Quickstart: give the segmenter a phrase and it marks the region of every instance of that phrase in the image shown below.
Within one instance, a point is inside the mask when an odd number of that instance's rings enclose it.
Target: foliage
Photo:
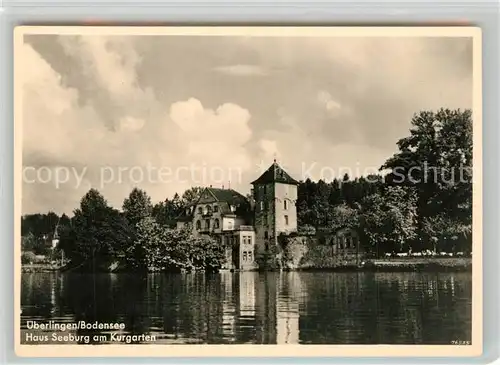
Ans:
[[[365,197],[380,191],[384,185],[382,177],[377,175],[370,175],[366,177],[362,177],[351,180],[346,173],[342,180],[336,179],[329,183],[322,180],[314,182],[309,179],[299,184],[298,189],[298,199],[297,203],[298,219],[299,226],[328,227],[334,227],[339,225],[337,214],[337,207],[342,206],[348,208],[357,209],[362,201]]]
[[[312,236],[316,235],[316,230],[314,226],[310,225],[303,225],[298,227],[297,235],[302,236]]]
[[[49,212],[46,214],[30,214],[22,216],[21,225],[21,235],[24,236],[28,235],[30,233],[36,237],[49,236],[53,234],[59,219],[59,216],[53,212]]]
[[[181,201],[182,206],[186,206],[192,204],[196,202],[200,196],[200,195],[204,189],[203,187],[192,187],[185,191],[182,196]]]
[[[405,250],[408,243],[416,237],[416,194],[411,190],[396,186],[386,188],[383,194],[373,194],[367,197],[363,203],[362,229],[371,250],[380,254],[384,252],[401,251]]]
[[[96,189],[92,189],[81,199],[80,208],[74,211],[71,228],[62,230],[61,235],[60,247],[64,250],[68,257],[75,262],[84,262],[87,260],[96,258],[103,259],[122,256],[125,250],[129,248],[133,237],[133,233],[124,216],[119,212],[109,206],[103,196]]]
[[[456,251],[469,252],[471,249],[469,242],[472,234],[472,224],[464,224],[456,219],[450,217],[443,213],[431,217],[426,217],[423,221],[423,228],[422,232],[425,239],[426,245],[424,248],[433,250],[434,252],[443,251],[449,252]]]
[[[331,218],[330,217],[329,224],[329,228],[335,230],[346,227],[353,228],[359,228],[359,211],[349,206],[345,203],[342,204],[338,205],[330,208],[329,214]]]
[[[158,223],[167,226],[171,226],[174,221],[180,214],[184,208],[184,206],[177,192],[172,199],[165,199],[165,201],[157,203],[153,208],[152,215]]]
[[[398,141],[399,152],[385,162],[382,168],[389,170],[388,183],[398,185],[409,186],[417,188],[419,227],[422,231],[425,220],[436,215],[443,214],[467,225],[471,223],[472,195],[472,115],[470,110],[457,110],[441,109],[437,112],[425,111],[415,114],[411,122],[412,126],[409,136]]]
[[[131,227],[135,227],[142,219],[151,215],[153,207],[152,206],[151,199],[146,192],[138,188],[134,188],[130,193],[128,198],[124,200],[122,209],[124,215]]]
[[[134,245],[135,251],[142,250],[139,255],[143,254],[143,261],[139,261],[144,267],[155,270],[176,270],[180,269],[189,270],[201,270],[216,271],[221,267],[225,259],[225,251],[224,246],[220,244],[214,239],[208,236],[194,237],[188,230],[175,230],[164,227],[158,223],[152,218],[146,218],[138,224],[138,231],[136,244]]]
[[[450,247],[446,237],[460,236],[454,247],[471,247],[471,235],[466,233],[471,230],[472,216],[472,118],[471,111],[441,109],[435,112],[423,111],[414,115],[409,136],[401,139],[397,143],[399,151],[381,166],[381,170],[389,171],[386,176],[374,175],[352,179],[346,174],[340,179],[335,179],[329,183],[322,181],[314,182],[309,179],[299,184],[297,205],[299,230],[301,226],[327,227],[335,229],[344,225],[361,228],[362,240],[375,250],[380,243],[382,250],[397,249],[411,245],[416,250],[432,247],[437,240],[443,247]],[[397,204],[393,197],[401,194],[407,194],[412,190],[410,202],[404,200]],[[389,209],[390,204],[394,207],[378,217],[378,210]],[[399,193],[390,187],[404,188]],[[409,210],[403,206],[408,203]],[[415,235],[422,239],[415,240]]]
[[[49,252],[50,248],[50,244],[48,240],[47,236],[35,236],[30,230],[22,239],[22,251],[33,251],[37,255],[45,255]]]
[[[28,251],[24,251],[21,255],[21,262],[24,264],[34,263],[36,260],[36,255],[34,252]]]

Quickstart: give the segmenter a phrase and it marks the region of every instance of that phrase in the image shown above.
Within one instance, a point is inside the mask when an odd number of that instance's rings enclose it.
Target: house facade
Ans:
[[[176,222],[177,229],[190,229],[194,235],[209,235],[217,240],[226,247],[226,253],[227,269],[242,270],[251,270],[257,268],[256,260],[259,255],[264,255],[272,250],[272,245],[277,245],[277,238],[280,233],[289,233],[297,231],[297,211],[296,207],[298,183],[275,162],[259,178],[252,182],[253,187],[251,196],[247,198],[233,189],[228,189],[208,187],[203,190],[198,200],[186,209]]]
[[[253,225],[253,211],[250,200],[235,190],[207,187],[202,192],[197,201],[186,209],[177,221],[177,229],[190,229],[195,237],[205,235],[213,237],[226,247],[226,269],[249,270],[256,268],[254,251],[255,243],[255,233]]]

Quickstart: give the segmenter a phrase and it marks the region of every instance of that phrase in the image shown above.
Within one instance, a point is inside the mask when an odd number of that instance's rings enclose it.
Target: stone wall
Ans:
[[[296,236],[294,237],[288,237],[280,242],[280,251],[278,255],[278,259],[281,263],[283,269],[293,270],[316,269],[323,269],[346,268],[357,267],[364,259],[364,254],[355,250],[335,251],[331,245],[327,245],[321,244],[316,236]]]

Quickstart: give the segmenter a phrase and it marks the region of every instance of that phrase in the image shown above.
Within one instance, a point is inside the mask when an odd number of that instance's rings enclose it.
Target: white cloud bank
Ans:
[[[82,61],[82,73],[99,87],[99,93],[109,98],[110,112],[103,116],[98,103],[90,101],[83,104],[78,91],[64,85],[61,77],[28,43],[22,47],[23,68],[26,72],[23,77],[23,166],[46,171],[59,166],[86,172],[81,186],[76,186],[76,179],[72,178],[57,188],[54,181],[23,184],[23,212],[54,210],[68,213],[78,206],[79,200],[91,186],[100,189],[111,203],[118,207],[135,184],[144,189],[156,200],[162,200],[193,185],[220,184],[230,178],[238,178],[235,172],[251,168],[251,159],[244,146],[252,136],[249,123],[251,116],[249,111],[235,104],[225,103],[214,110],[204,107],[198,99],[181,100],[170,105],[160,105],[154,94],[139,87],[135,75],[135,68],[139,61],[131,43],[123,40],[84,37],[73,39],[61,38],[61,43],[69,55]],[[196,171],[193,182],[193,167],[198,169],[215,167],[216,172]],[[30,181],[36,179],[34,172],[30,172]],[[106,123],[110,114],[112,124]]]

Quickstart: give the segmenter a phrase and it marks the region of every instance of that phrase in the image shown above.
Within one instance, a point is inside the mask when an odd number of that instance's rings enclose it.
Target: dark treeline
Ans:
[[[383,174],[352,178],[347,175],[329,182],[305,180],[299,183],[297,204],[299,231],[310,232],[322,228],[335,229],[343,227],[351,227],[359,231],[366,249],[374,253],[429,250],[471,252],[472,212],[472,126],[471,111],[441,109],[436,112],[420,112],[413,117],[409,136],[397,141],[398,151],[379,168]],[[195,187],[153,206],[147,193],[135,188],[123,203],[122,211],[112,208],[98,191],[92,189],[82,199],[72,218],[65,215],[58,217],[55,213],[26,215],[22,219],[23,250],[43,254],[49,252],[50,241],[57,225],[60,238],[59,246],[74,263],[82,264],[98,258],[106,263],[118,260],[127,266],[139,269],[154,268],[219,268],[223,260],[223,249],[211,238],[196,238],[186,231],[179,232],[174,229],[176,217],[197,198],[202,188]]]
[[[379,168],[386,174],[378,176],[373,175],[352,179],[347,175],[330,183],[306,181],[299,186],[298,207],[299,226],[327,227],[332,229],[347,226],[358,229],[362,234],[363,241],[369,250],[378,253],[409,250],[418,251],[427,250],[452,252],[456,250],[470,252],[472,244],[472,126],[471,110],[440,110],[436,112],[422,112],[414,116],[411,123],[410,135],[397,141],[398,151]]]

